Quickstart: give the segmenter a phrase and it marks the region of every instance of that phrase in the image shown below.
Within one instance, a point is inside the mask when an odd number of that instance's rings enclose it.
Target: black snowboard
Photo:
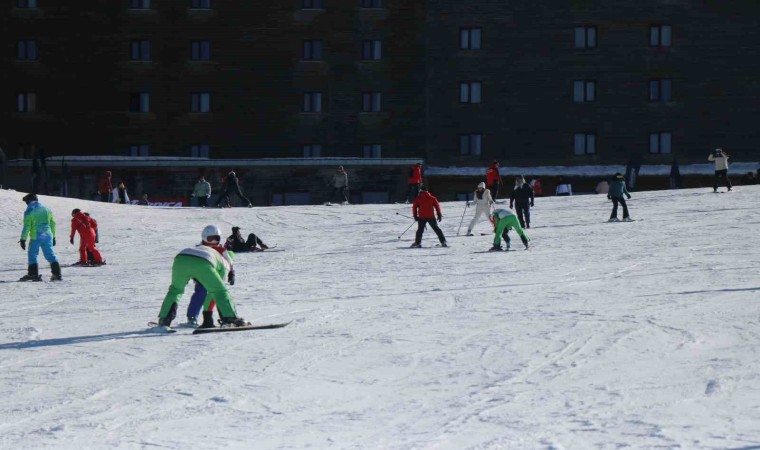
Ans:
[[[226,327],[204,328],[196,328],[193,332],[193,334],[203,334],[225,332],[242,331],[253,330],[270,329],[281,328],[286,326],[293,321],[289,321],[289,322],[273,324],[261,325],[254,325],[238,327]]]

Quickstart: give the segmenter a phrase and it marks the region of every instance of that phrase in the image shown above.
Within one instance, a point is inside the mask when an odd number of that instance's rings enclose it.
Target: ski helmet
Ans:
[[[208,239],[215,237],[217,242],[221,240],[221,231],[217,226],[213,225],[208,225],[203,229],[202,234],[202,240],[205,242],[212,242]]]

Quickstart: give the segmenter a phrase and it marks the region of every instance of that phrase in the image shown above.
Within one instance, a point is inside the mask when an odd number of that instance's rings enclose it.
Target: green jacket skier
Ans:
[[[527,250],[529,247],[528,238],[520,224],[518,218],[511,210],[503,209],[496,209],[492,214],[491,219],[494,226],[495,234],[492,248],[489,250],[498,251],[502,250],[501,245],[502,236],[506,242],[506,250],[509,250],[510,246],[510,239],[508,235],[509,230],[514,228],[520,237]]]
[[[22,277],[19,281],[41,281],[42,278],[39,273],[37,260],[40,248],[46,260],[50,263],[52,275],[51,281],[58,281],[62,280],[60,265],[53,249],[55,245],[56,225],[52,212],[46,207],[39,203],[36,194],[31,193],[23,197],[23,201],[28,205],[24,213],[24,221],[19,243],[23,250],[27,250],[26,242],[27,237],[31,239],[28,248],[28,274]]]

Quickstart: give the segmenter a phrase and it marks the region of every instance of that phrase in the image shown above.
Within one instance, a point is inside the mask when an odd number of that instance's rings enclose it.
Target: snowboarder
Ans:
[[[262,251],[269,248],[269,246],[265,245],[259,237],[253,233],[249,233],[247,240],[243,238],[239,227],[232,227],[232,234],[226,240],[224,246],[227,249],[236,252],[247,252]]]
[[[213,313],[216,303],[214,299],[206,302],[207,294],[207,290],[201,283],[195,280],[195,288],[188,306],[186,315],[188,320],[185,326],[204,328],[214,328]],[[230,285],[235,285],[235,273],[233,263],[233,259],[234,253],[221,245],[212,245],[211,247],[221,255],[229,263],[230,269],[228,280]],[[197,320],[202,310],[203,312],[203,322],[199,325]]]
[[[215,301],[218,308],[223,326],[245,326],[249,324],[237,315],[234,302],[224,284],[225,276],[230,284],[234,284],[234,274],[227,259],[212,247],[218,246],[221,239],[221,232],[215,225],[209,225],[202,230],[202,243],[194,247],[187,248],[181,251],[174,259],[172,267],[172,282],[165,297],[160,310],[158,324],[168,329],[176,316],[177,305],[183,294],[188,281],[192,279],[196,280],[208,291],[204,302],[210,304],[211,300]]]
[[[27,205],[24,215],[23,226],[19,243],[22,249],[26,251],[26,239],[28,235],[30,239],[28,251],[28,274],[22,277],[19,281],[41,281],[42,277],[39,274],[37,260],[40,248],[46,260],[50,263],[52,275],[50,281],[62,281],[61,268],[53,249],[56,243],[56,226],[52,211],[41,204],[35,194],[28,194],[22,198]]]
[[[346,191],[348,188],[348,178],[347,174],[342,166],[338,166],[336,170],[331,179],[332,193],[330,197],[329,205],[338,193],[343,200],[341,204],[345,205],[349,204],[348,197],[347,199]]]
[[[495,200],[497,198],[500,188],[502,184],[502,180],[499,171],[500,163],[495,159],[486,171],[486,185],[491,193],[491,197]]]
[[[95,231],[95,244],[99,244],[99,233],[97,221],[93,218],[92,218],[88,212],[83,212],[83,214],[89,218],[92,227]],[[95,260],[93,254],[89,251],[87,252],[88,260],[88,264],[94,264]],[[107,263],[103,259],[103,264]]]
[[[220,195],[216,206],[219,207],[226,198],[227,203],[231,197],[230,194],[234,193],[249,207],[253,206],[249,199],[243,195],[239,185],[239,181],[234,171],[230,171],[227,176],[226,181],[226,186],[224,192]]]
[[[514,228],[520,237],[522,242],[527,250],[529,247],[529,239],[520,225],[518,219],[511,210],[503,209],[497,209],[492,213],[491,218],[494,228],[495,234],[491,251],[502,251],[501,241],[502,237],[506,243],[506,250],[510,250],[510,239],[508,235],[509,230]]]
[[[194,187],[193,196],[197,199],[199,207],[207,207],[207,201],[211,194],[211,186],[209,182],[205,180],[205,176],[200,176],[197,182]]]
[[[624,176],[620,173],[616,173],[612,182],[610,185],[609,192],[607,196],[613,203],[613,207],[609,222],[619,222],[617,217],[618,203],[623,207],[623,222],[629,222],[633,221],[629,216],[627,205],[623,197],[625,195],[628,199],[632,198],[630,194],[627,190]]]
[[[407,181],[408,188],[407,190],[405,203],[407,204],[414,199],[418,195],[419,191],[419,187],[421,186],[423,178],[422,163],[418,162],[410,169],[409,178],[408,176]]]
[[[120,181],[116,188],[113,189],[112,194],[112,202],[120,204],[129,204],[130,201],[125,184]]]
[[[111,180],[111,171],[105,171],[104,176],[100,179],[98,187],[98,192],[100,196],[100,202],[110,202],[113,188]]]
[[[728,191],[732,191],[732,184],[728,177],[728,162],[729,156],[720,148],[716,148],[713,153],[708,156],[708,161],[714,162],[715,171],[714,174],[714,185],[713,183],[714,192],[717,193],[719,181],[721,178]]]
[[[494,206],[494,201],[489,190],[487,190],[484,182],[480,182],[477,187],[474,193],[473,200],[475,207],[475,215],[468,226],[467,235],[469,236],[473,236],[472,230],[479,220],[481,216],[489,217],[490,208]]]
[[[420,186],[420,190],[419,194],[412,204],[413,219],[418,222],[418,228],[416,233],[415,242],[410,246],[417,248],[421,247],[421,241],[426,225],[430,225],[438,237],[442,247],[447,247],[447,243],[445,237],[436,222],[436,217],[438,222],[442,222],[442,215],[440,205],[436,198],[428,192],[426,186]]]
[[[74,237],[76,232],[79,232],[80,238],[80,245],[79,249],[80,259],[75,265],[89,265],[90,260],[89,255],[92,255],[93,265],[103,265],[105,263],[99,251],[95,246],[96,232],[97,225],[95,221],[83,213],[77,208],[72,211],[71,229],[70,238],[70,243],[74,246]]]
[[[534,207],[534,191],[521,175],[515,178],[515,186],[512,194],[510,197],[510,209],[512,209],[516,206],[517,217],[518,217],[520,224],[523,228],[530,228],[530,207]]]

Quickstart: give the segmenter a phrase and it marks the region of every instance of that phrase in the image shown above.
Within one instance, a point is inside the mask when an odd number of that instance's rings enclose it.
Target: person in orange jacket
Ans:
[[[78,231],[80,236],[80,248],[79,246],[80,260],[74,265],[88,265],[88,252],[91,253],[95,264],[100,265],[104,264],[101,254],[95,247],[95,242],[97,223],[92,219],[83,213],[77,208],[72,211],[72,215],[70,241],[73,246],[75,233]]]
[[[419,192],[419,187],[421,186],[423,178],[422,169],[422,163],[417,163],[411,168],[409,176],[407,180],[408,188],[406,195],[406,199],[405,203],[409,203]]]
[[[501,177],[499,171],[500,163],[496,160],[494,160],[487,170],[486,173],[486,184],[487,188],[491,192],[491,196],[495,201],[496,199],[502,183]]]
[[[447,243],[445,237],[436,222],[436,217],[438,222],[442,222],[442,215],[440,205],[437,199],[427,191],[426,186],[420,186],[420,192],[412,205],[412,210],[414,219],[418,224],[415,240],[411,247],[420,249],[422,236],[427,225],[429,224],[438,237],[442,247],[447,247]]]

